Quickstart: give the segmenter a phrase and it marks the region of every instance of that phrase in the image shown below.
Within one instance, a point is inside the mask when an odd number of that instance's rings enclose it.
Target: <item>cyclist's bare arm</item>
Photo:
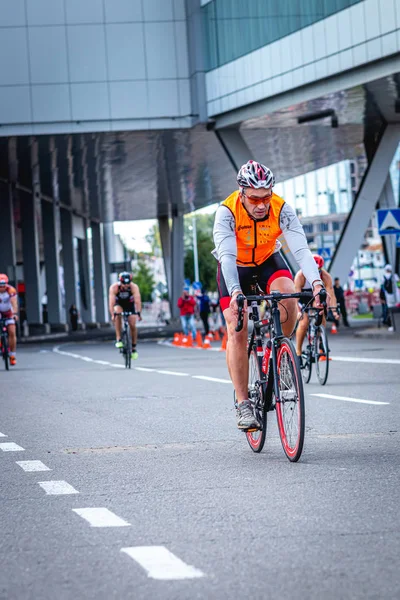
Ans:
[[[339,316],[335,307],[336,307],[336,297],[335,297],[331,275],[323,268],[321,271],[321,278],[325,286],[327,293],[327,306],[332,308],[335,317]]]
[[[294,279],[295,291],[297,292],[301,292],[304,287],[306,283],[306,279],[301,269],[296,274]]]
[[[18,302],[17,295],[15,295],[10,298],[10,300],[11,304],[13,313],[16,320],[18,319]]]
[[[116,299],[117,291],[118,284],[112,284],[109,289],[109,310],[111,317],[112,320],[114,320],[114,308],[116,303]]]
[[[135,309],[137,313],[141,313],[142,309],[141,298],[141,296],[139,288],[137,284],[131,283],[131,292],[134,299]],[[141,320],[141,316],[139,316],[140,321]]]

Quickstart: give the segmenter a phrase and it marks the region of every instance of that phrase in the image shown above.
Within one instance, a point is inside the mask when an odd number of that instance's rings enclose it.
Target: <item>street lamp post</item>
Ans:
[[[197,231],[196,216],[193,212],[192,225],[193,246],[194,264],[194,271],[195,281],[199,281],[200,280],[199,273],[198,254],[197,237]]]

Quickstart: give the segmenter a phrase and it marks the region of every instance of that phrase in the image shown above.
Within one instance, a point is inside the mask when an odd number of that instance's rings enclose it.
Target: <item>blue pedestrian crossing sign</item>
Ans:
[[[398,233],[396,237],[396,247],[399,248],[400,248],[400,233]]]
[[[319,255],[325,260],[330,260],[331,258],[331,248],[329,247],[325,247],[323,248],[318,248],[318,255]]]
[[[381,209],[377,210],[377,217],[378,223],[379,235],[383,235],[394,234],[400,233],[400,209],[396,208],[390,209]]]

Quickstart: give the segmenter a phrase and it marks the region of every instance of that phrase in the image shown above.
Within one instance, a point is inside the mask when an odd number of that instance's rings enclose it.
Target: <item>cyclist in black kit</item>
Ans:
[[[137,339],[137,330],[136,325],[137,319],[141,322],[141,299],[139,287],[132,281],[132,275],[127,272],[121,272],[118,277],[119,281],[111,285],[109,289],[109,309],[111,318],[115,325],[116,337],[115,348],[122,348],[121,333],[122,320],[120,316],[123,312],[128,312],[132,313],[128,318],[132,340],[132,359],[138,359],[138,354],[136,349]]]

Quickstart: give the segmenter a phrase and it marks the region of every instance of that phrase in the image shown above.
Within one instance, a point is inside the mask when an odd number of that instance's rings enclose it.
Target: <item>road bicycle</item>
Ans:
[[[124,357],[125,368],[131,368],[132,352],[132,343],[131,332],[128,320],[129,316],[136,313],[125,311],[121,313],[114,313],[114,315],[119,317],[123,319],[121,336],[121,340],[123,345],[120,349],[120,353],[122,353]]]
[[[322,323],[323,315],[321,311],[311,306],[303,306],[301,313],[308,313],[309,322],[306,337],[306,346],[302,353],[302,370],[304,383],[309,383],[312,372],[312,365],[315,364],[316,371],[318,380],[321,385],[325,385],[327,381],[329,372],[330,353],[326,329]],[[338,306],[334,310],[339,311]],[[326,312],[326,308],[323,310]]]
[[[8,330],[5,319],[0,319],[0,331],[1,335],[0,338],[1,352],[5,367],[8,372],[9,368],[9,349]]]
[[[259,454],[263,448],[266,440],[268,412],[276,411],[279,434],[286,457],[292,462],[298,462],[303,449],[305,430],[305,412],[303,382],[298,358],[292,341],[282,334],[279,303],[286,299],[299,298],[305,292],[288,294],[277,292],[273,292],[269,294],[241,295],[237,297],[239,309],[237,331],[243,329],[244,313],[244,303],[246,298],[250,311],[249,317],[254,324],[248,342],[249,379],[248,384],[248,396],[254,413],[260,425],[260,429],[250,429],[245,432],[250,448]],[[259,305],[266,301],[265,316],[260,320]],[[323,300],[324,290],[319,293]],[[265,334],[269,338],[265,344]]]

